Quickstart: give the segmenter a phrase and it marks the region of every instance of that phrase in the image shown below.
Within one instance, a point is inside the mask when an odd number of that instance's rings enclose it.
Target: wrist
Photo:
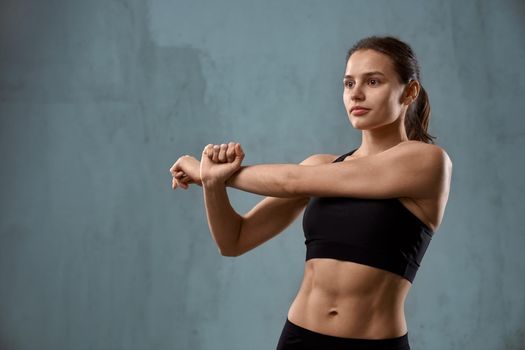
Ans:
[[[225,186],[225,181],[220,179],[214,178],[202,178],[202,185],[207,188],[221,186]]]
[[[238,169],[225,180],[224,183],[226,187],[236,187],[233,185],[237,177],[237,176],[241,170],[247,167],[248,166],[242,166]]]

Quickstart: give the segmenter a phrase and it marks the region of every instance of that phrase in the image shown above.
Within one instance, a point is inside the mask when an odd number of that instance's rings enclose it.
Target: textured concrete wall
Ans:
[[[524,257],[525,235],[518,214],[524,213],[523,147],[525,143],[524,4],[520,1],[297,1],[169,1],[165,0],[73,1],[3,0],[0,4],[0,348],[8,350],[57,349],[273,349],[302,276],[305,248],[299,220],[277,238],[237,259],[221,257],[210,236],[205,218],[201,188],[172,192],[168,169],[180,154],[199,154],[206,143],[241,142],[247,154],[244,164],[298,162],[315,152],[341,154],[360,144],[360,133],[351,127],[341,101],[345,51],[359,38],[373,34],[393,34],[413,45],[422,67],[422,82],[430,96],[433,109],[430,131],[455,162],[452,189],[444,221],[428,250],[405,306],[411,344],[414,350],[471,349],[521,349],[525,341]],[[234,207],[243,214],[262,197],[229,189]]]

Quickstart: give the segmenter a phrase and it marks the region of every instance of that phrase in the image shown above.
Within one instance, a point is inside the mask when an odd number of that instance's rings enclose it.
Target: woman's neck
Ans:
[[[399,129],[393,130],[387,130],[388,128],[383,129],[365,130],[362,131],[362,141],[360,146],[356,152],[360,156],[364,156],[373,155],[384,151],[402,142],[410,141],[409,140],[403,127],[400,131]]]

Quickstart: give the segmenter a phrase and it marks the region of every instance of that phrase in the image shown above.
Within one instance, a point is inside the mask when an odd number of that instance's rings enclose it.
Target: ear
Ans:
[[[411,80],[407,85],[405,88],[405,91],[403,95],[403,104],[407,105],[407,106],[416,101],[418,95],[420,90],[420,83],[416,80]]]

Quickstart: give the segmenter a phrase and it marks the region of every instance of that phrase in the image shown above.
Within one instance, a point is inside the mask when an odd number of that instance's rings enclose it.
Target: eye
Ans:
[[[348,80],[344,82],[344,86],[350,88],[353,86],[353,81]]]
[[[379,84],[379,80],[377,79],[373,79],[375,78],[371,79],[370,78],[369,83],[372,85],[377,85]]]

